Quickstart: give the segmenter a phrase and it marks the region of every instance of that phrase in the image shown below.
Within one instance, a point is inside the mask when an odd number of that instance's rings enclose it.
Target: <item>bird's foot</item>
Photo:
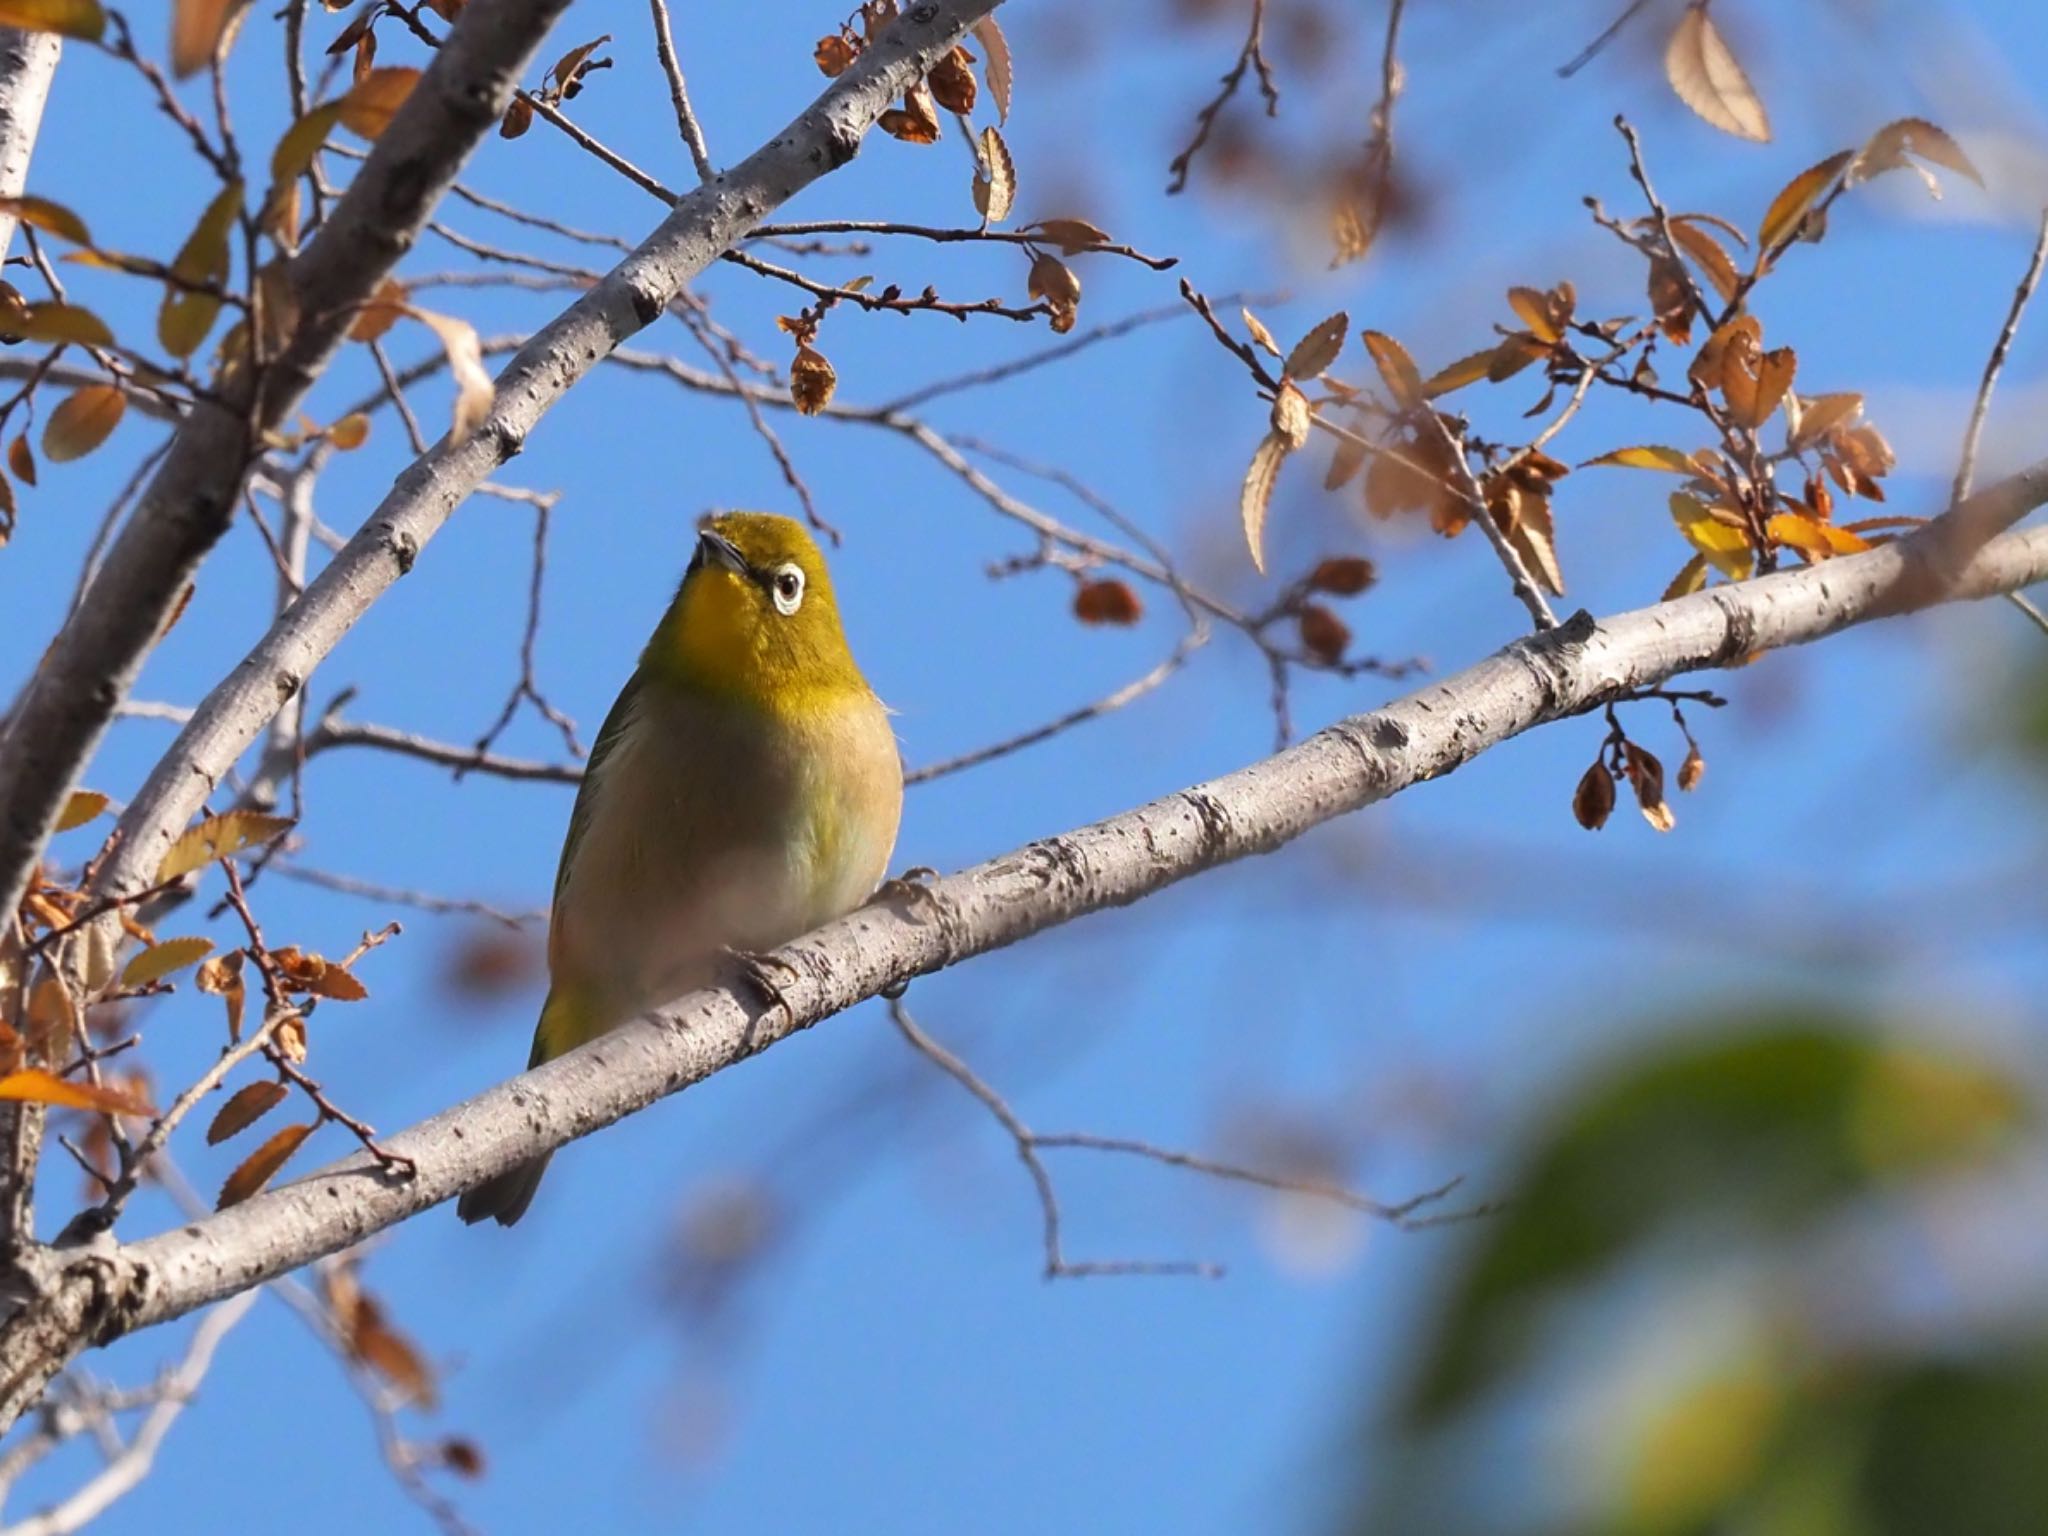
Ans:
[[[767,1005],[767,1013],[780,1012],[787,1027],[793,1030],[797,1021],[795,1011],[777,979],[778,971],[783,979],[796,980],[801,974],[793,964],[774,955],[762,954],[726,947],[724,953],[744,981]],[[749,1051],[753,1050],[760,1019],[758,1014],[749,1024],[743,1045]]]
[[[879,904],[890,904],[900,902],[912,909],[936,909],[939,900],[929,884],[939,878],[938,871],[928,866],[917,865],[905,870],[903,874],[884,880],[877,888],[871,902]]]

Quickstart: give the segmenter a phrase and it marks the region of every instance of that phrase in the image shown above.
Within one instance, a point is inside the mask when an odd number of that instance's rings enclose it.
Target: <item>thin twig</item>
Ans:
[[[692,109],[671,32],[670,18],[665,0],[650,0],[657,53],[667,80],[680,134],[689,149],[701,182],[708,183],[716,178],[717,172],[710,158],[704,135]]]
[[[1193,138],[1169,165],[1172,178],[1166,190],[1170,194],[1178,194],[1186,187],[1193,160],[1208,141],[1218,115],[1239,90],[1248,68],[1255,68],[1257,81],[1269,118],[1277,115],[1279,95],[1263,50],[1263,30],[1266,0],[1252,0],[1247,36],[1231,69],[1220,79],[1220,89],[1198,113]]]

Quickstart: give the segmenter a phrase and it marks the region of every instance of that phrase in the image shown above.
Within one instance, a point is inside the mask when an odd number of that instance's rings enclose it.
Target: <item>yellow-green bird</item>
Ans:
[[[670,997],[716,980],[728,954],[767,950],[853,908],[873,892],[885,871],[898,828],[903,789],[901,761],[886,712],[851,656],[822,552],[800,523],[765,513],[737,512],[713,517],[703,528],[683,581],[599,733],[571,815],[556,881],[548,948],[551,986],[536,1030],[529,1067],[558,1056]],[[513,1223],[527,1210],[547,1165],[542,1156],[465,1193],[457,1208],[462,1220]]]

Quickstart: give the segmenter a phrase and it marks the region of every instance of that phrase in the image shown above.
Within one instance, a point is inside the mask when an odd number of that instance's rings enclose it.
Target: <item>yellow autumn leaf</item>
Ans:
[[[102,813],[109,805],[109,797],[104,793],[79,789],[70,795],[57,821],[53,831],[64,832],[86,824]]]
[[[1653,445],[1617,449],[1585,462],[1580,468],[1608,465],[1670,472],[1690,476],[1699,475],[1699,467],[1687,454],[1674,448]]]
[[[23,339],[48,343],[71,343],[108,347],[114,344],[113,334],[104,321],[90,310],[66,303],[52,302],[27,305],[21,312],[7,316],[6,329]]]
[[[339,104],[339,119],[343,126],[364,139],[374,141],[384,132],[421,77],[421,71],[411,67],[393,66],[373,69],[342,98]]]
[[[172,880],[248,847],[268,841],[291,829],[291,819],[248,811],[233,811],[209,818],[181,835],[168,849],[157,871],[157,883]]]
[[[11,214],[20,222],[78,245],[90,246],[92,242],[88,229],[81,218],[66,206],[40,196],[26,195],[0,198],[0,213]]]
[[[97,0],[0,0],[0,25],[27,31],[49,32],[95,43],[102,37],[106,23],[105,12]]]
[[[260,1190],[283,1166],[318,1125],[317,1121],[311,1123],[289,1126],[275,1133],[231,1173],[223,1185],[217,1200],[217,1209],[224,1209],[242,1202]]]
[[[143,1118],[153,1117],[154,1111],[147,1103],[121,1090],[63,1078],[41,1069],[26,1068],[0,1076],[0,1099],[27,1102]]]
[[[132,958],[122,971],[121,984],[125,987],[140,987],[198,962],[214,949],[211,940],[197,936],[165,940],[146,948]]]
[[[1689,542],[1718,570],[1732,579],[1743,579],[1751,573],[1753,557],[1746,531],[1716,517],[1696,497],[1675,492],[1670,499],[1670,509],[1675,522]]]
[[[119,389],[108,385],[89,385],[76,390],[58,405],[46,421],[42,441],[44,455],[53,462],[68,462],[84,457],[102,444],[118,424],[126,409],[126,398]]]

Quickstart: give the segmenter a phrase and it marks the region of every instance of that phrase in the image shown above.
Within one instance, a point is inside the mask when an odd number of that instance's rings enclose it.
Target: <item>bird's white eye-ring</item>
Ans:
[[[784,616],[794,615],[801,606],[805,588],[804,573],[800,567],[792,563],[777,567],[771,574],[770,589],[772,600],[777,611]]]

